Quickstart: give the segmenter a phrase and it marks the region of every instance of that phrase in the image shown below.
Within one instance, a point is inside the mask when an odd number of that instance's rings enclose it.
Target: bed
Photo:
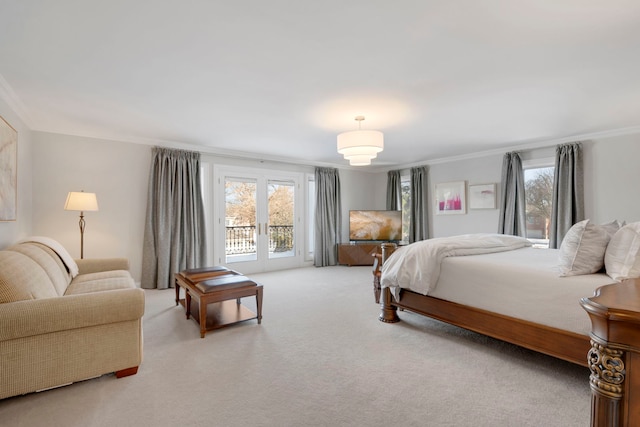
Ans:
[[[472,237],[481,241],[502,240],[496,250],[491,242],[478,249],[473,247],[472,241],[446,248],[444,254],[430,247],[418,248],[416,244],[400,247],[392,254],[387,253],[383,265],[380,256],[374,266],[374,289],[381,308],[379,320],[389,323],[399,322],[398,310],[406,310],[414,312],[580,365],[589,367],[592,373],[590,381],[593,394],[592,409],[592,425],[625,425],[631,414],[640,416],[640,397],[630,392],[631,388],[640,386],[640,381],[624,381],[625,369],[620,380],[620,367],[627,363],[627,371],[640,342],[611,344],[616,348],[624,348],[628,353],[627,358],[606,354],[612,310],[603,306],[597,297],[601,290],[610,288],[608,304],[616,300],[616,282],[604,272],[559,278],[558,261],[558,250],[532,248],[524,239],[508,236],[483,234]],[[633,327],[640,331],[640,313],[626,308],[618,320],[636,322]],[[640,302],[640,282],[634,282],[626,288],[635,308]],[[594,336],[596,318],[602,318],[606,325]],[[468,235],[447,239],[464,240]],[[611,394],[612,387],[620,392]],[[420,246],[432,244],[419,242]],[[640,336],[630,338],[640,340]]]

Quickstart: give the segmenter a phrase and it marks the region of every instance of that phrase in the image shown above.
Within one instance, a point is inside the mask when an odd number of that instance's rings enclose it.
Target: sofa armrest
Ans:
[[[9,303],[0,304],[0,341],[13,339],[61,331],[139,319],[143,316],[145,303],[144,290],[137,288],[131,288],[50,298],[20,301]]]
[[[105,271],[120,270],[129,270],[129,260],[125,258],[97,258],[93,259],[75,259],[79,269],[79,274],[85,274]]]

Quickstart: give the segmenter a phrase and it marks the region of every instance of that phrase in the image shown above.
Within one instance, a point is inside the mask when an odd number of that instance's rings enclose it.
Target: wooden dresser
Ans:
[[[372,266],[374,262],[374,256],[380,247],[380,243],[362,243],[358,244],[338,244],[338,263],[342,265],[355,266]]]

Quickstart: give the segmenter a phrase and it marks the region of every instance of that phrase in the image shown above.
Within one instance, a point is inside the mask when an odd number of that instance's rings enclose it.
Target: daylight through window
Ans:
[[[537,168],[524,169],[526,208],[527,230],[527,238],[533,243],[535,247],[543,247],[548,248],[549,242],[549,232],[552,204],[554,172],[554,167],[541,167]]]

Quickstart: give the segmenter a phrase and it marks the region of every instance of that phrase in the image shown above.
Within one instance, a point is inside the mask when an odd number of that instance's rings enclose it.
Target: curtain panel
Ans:
[[[158,147],[154,147],[149,182],[143,252],[141,286],[145,288],[157,288],[161,289],[173,287],[173,274],[184,269],[202,267],[206,262],[206,238],[203,201],[200,177],[200,153]]]
[[[386,204],[386,210],[402,210],[401,199],[401,174],[400,170],[394,170],[392,171],[388,171],[387,181]]]
[[[526,237],[526,206],[524,176],[520,155],[516,152],[505,153],[503,159],[501,185],[501,194],[498,233]]]
[[[584,189],[582,147],[580,142],[557,145],[556,154],[551,218],[550,227],[550,248],[559,248],[564,237],[570,228],[576,223],[584,219]]]
[[[316,199],[315,222],[314,253],[314,265],[318,267],[336,265],[337,263],[337,246],[340,242],[341,224],[341,201],[339,173],[337,169],[331,168],[315,168]]]
[[[415,242],[428,239],[428,185],[428,171],[426,166],[411,168],[411,195],[410,214],[409,237],[409,243]]]

